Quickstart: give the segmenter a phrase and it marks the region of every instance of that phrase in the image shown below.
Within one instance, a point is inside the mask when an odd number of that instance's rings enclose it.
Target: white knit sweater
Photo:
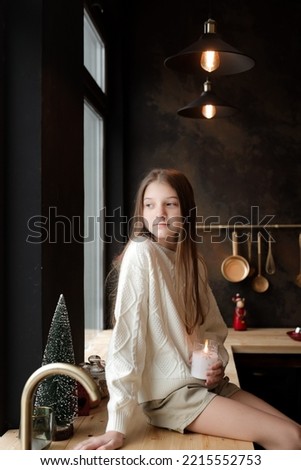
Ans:
[[[204,323],[194,335],[188,336],[177,308],[177,298],[175,290],[174,263],[175,253],[146,238],[140,238],[130,242],[122,261],[115,309],[116,323],[113,330],[108,353],[106,369],[106,376],[110,394],[108,406],[109,419],[107,425],[107,431],[114,430],[125,434],[134,409],[137,403],[163,398],[173,391],[189,383],[203,382],[191,377],[189,361],[194,341],[207,337],[218,340],[221,345],[219,352],[225,365],[229,359],[223,344],[227,334],[227,327],[223,320],[213,295],[209,287],[207,296],[202,292],[202,300],[205,306],[209,300],[209,310]]]

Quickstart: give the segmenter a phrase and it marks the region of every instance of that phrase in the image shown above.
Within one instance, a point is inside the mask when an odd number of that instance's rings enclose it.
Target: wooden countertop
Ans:
[[[248,450],[253,449],[253,443],[243,441],[213,437],[213,436],[188,433],[183,435],[175,432],[153,427],[147,424],[146,419],[138,406],[137,411],[123,449],[128,450],[176,449],[191,450],[195,449],[204,450],[212,449]],[[301,342],[292,340],[286,333],[292,328],[254,328],[240,333],[229,328],[229,334],[226,343],[230,358],[226,373],[234,383],[239,383],[232,353],[238,352],[243,353],[276,353],[289,354],[294,353],[301,354]],[[104,432],[107,420],[106,399],[102,401],[96,409],[92,409],[89,416],[75,418],[75,435],[69,440],[52,442],[50,450],[72,449],[76,443],[90,436]],[[20,449],[20,443],[18,437],[18,430],[10,430],[0,438],[0,450]],[[105,358],[105,352],[111,332],[107,330],[97,334],[95,345],[95,351],[90,350],[88,354],[98,354]]]
[[[270,353],[293,354],[297,354],[301,353],[301,341],[294,340],[287,335],[287,332],[293,330],[293,328],[251,328],[247,330],[239,332],[229,328],[229,333],[226,342],[226,346],[232,350],[232,352],[243,353]]]

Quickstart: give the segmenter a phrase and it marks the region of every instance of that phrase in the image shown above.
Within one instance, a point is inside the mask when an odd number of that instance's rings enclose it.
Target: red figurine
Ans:
[[[236,305],[234,312],[233,321],[233,326],[234,330],[241,331],[243,331],[247,329],[245,318],[247,312],[244,306],[245,304],[245,299],[241,297],[239,293],[237,293],[232,299],[232,300]]]

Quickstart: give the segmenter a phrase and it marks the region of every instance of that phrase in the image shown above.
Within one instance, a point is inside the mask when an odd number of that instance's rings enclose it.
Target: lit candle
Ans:
[[[204,345],[198,345],[198,348],[193,351],[192,357],[191,372],[192,376],[199,379],[206,380],[207,376],[207,371],[210,366],[218,361],[218,356],[217,352],[215,348],[210,348],[210,345],[208,345],[208,340],[206,340]]]

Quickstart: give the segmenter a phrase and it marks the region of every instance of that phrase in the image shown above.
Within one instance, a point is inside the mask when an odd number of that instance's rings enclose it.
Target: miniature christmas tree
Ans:
[[[36,392],[34,406],[49,406],[53,408],[57,426],[57,433],[54,439],[59,440],[64,439],[72,434],[73,430],[72,424],[77,414],[78,409],[77,382],[73,379],[65,375],[53,375],[43,380],[39,385]],[[42,361],[42,365],[58,362],[75,364],[74,354],[71,331],[68,314],[65,302],[64,296],[61,294],[52,320]]]

